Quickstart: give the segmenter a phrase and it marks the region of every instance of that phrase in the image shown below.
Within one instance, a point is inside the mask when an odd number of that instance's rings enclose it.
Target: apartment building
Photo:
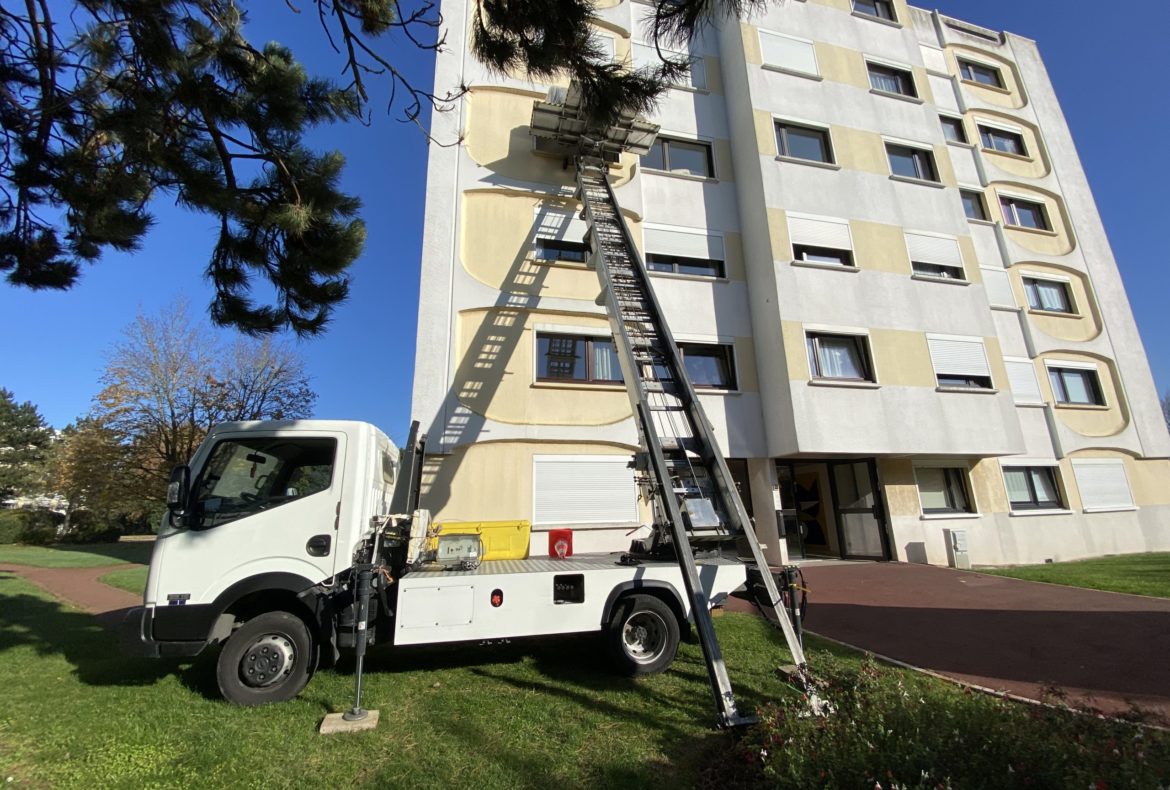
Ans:
[[[773,562],[819,556],[959,563],[994,564],[1021,563],[1170,548],[1170,439],[1123,285],[1069,131],[1035,43],[889,0],[790,0],[753,19],[717,24],[691,45],[691,75],[665,95],[652,121],[662,126],[658,141],[645,157],[624,156],[612,172],[616,193],[743,497]],[[450,50],[437,58],[436,87],[470,86],[456,111],[434,117],[435,136],[462,143],[430,152],[413,412],[431,439],[422,495],[439,520],[527,519],[533,523],[532,554],[545,554],[549,528],[573,527],[577,551],[623,550],[652,517],[627,464],[638,442],[573,194],[573,173],[528,133],[532,106],[551,86],[490,74],[466,51],[471,0],[443,0]],[[627,0],[599,3],[595,35],[619,61],[637,65],[655,57],[642,25],[652,6]]]

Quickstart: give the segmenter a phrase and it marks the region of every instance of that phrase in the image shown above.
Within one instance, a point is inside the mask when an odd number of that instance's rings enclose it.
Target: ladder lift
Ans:
[[[695,552],[716,552],[731,542],[749,550],[749,582],[766,617],[782,630],[796,666],[790,675],[808,696],[814,711],[820,712],[800,641],[710,425],[704,413],[615,196],[607,173],[622,152],[647,153],[659,127],[627,113],[601,129],[589,123],[583,111],[580,89],[574,81],[568,88],[552,88],[547,101],[536,101],[530,126],[540,151],[562,154],[576,168],[576,198],[580,201],[588,228],[586,243],[594,251],[601,292],[598,303],[606,306],[620,365],[637,424],[642,451],[635,456],[635,468],[654,505],[655,519],[651,536],[634,543],[623,561],[673,556],[679,564],[700,641],[721,728],[753,724],[756,718],[738,709],[695,563]]]

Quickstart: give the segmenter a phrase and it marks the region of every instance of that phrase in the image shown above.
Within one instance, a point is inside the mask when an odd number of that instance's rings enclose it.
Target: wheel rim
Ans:
[[[240,677],[246,685],[255,688],[269,687],[288,677],[292,672],[296,658],[296,651],[290,639],[282,634],[266,634],[257,638],[244,653],[240,662]]]
[[[622,634],[624,650],[631,659],[640,664],[652,663],[661,656],[666,646],[668,630],[665,622],[661,616],[654,612],[641,611],[634,614],[625,621]]]

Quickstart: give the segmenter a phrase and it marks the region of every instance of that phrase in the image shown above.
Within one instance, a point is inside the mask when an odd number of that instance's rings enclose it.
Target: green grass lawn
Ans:
[[[113,543],[77,545],[32,546],[0,544],[0,564],[15,564],[51,568],[71,568],[96,567],[126,563],[148,564],[154,545],[152,541],[128,541]]]
[[[977,570],[987,573],[1034,581],[1039,581],[1102,590],[1170,598],[1170,553],[1163,552],[1114,556],[1078,561],[1006,568],[982,568]]]
[[[0,572],[0,677],[4,677],[4,703],[0,708],[0,783],[5,787],[330,787],[334,786],[522,788],[635,787],[874,787],[875,781],[907,787],[1086,787],[1099,778],[1114,786],[1154,787],[1170,781],[1170,737],[1123,724],[1010,703],[968,692],[931,678],[876,665],[847,650],[810,639],[809,658],[840,710],[825,720],[801,716],[802,703],[773,670],[786,659],[779,637],[758,617],[727,614],[715,622],[740,703],[765,710],[765,721],[740,740],[713,730],[713,708],[698,645],[685,642],[671,672],[637,682],[609,675],[592,639],[575,638],[484,647],[376,649],[368,659],[364,703],[382,712],[378,730],[355,735],[319,736],[315,730],[323,714],[347,708],[353,691],[349,665],[319,672],[296,701],[262,708],[234,708],[216,698],[212,655],[192,661],[133,659],[118,654],[115,640],[89,616],[70,609],[21,579]]]
[[[142,595],[145,589],[148,571],[147,567],[138,567],[112,571],[99,577],[98,581],[137,595]]]

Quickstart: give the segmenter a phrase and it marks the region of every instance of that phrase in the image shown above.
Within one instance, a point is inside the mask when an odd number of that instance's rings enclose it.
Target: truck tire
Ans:
[[[614,609],[607,631],[608,646],[620,673],[629,676],[653,675],[666,670],[674,660],[680,640],[680,628],[674,612],[660,599],[652,595],[634,594],[620,599]]]
[[[314,644],[309,629],[299,617],[284,611],[270,611],[255,616],[233,632],[220,652],[217,663],[217,679],[220,690],[226,700],[237,705],[252,706],[292,699],[308,684],[314,662]]]

